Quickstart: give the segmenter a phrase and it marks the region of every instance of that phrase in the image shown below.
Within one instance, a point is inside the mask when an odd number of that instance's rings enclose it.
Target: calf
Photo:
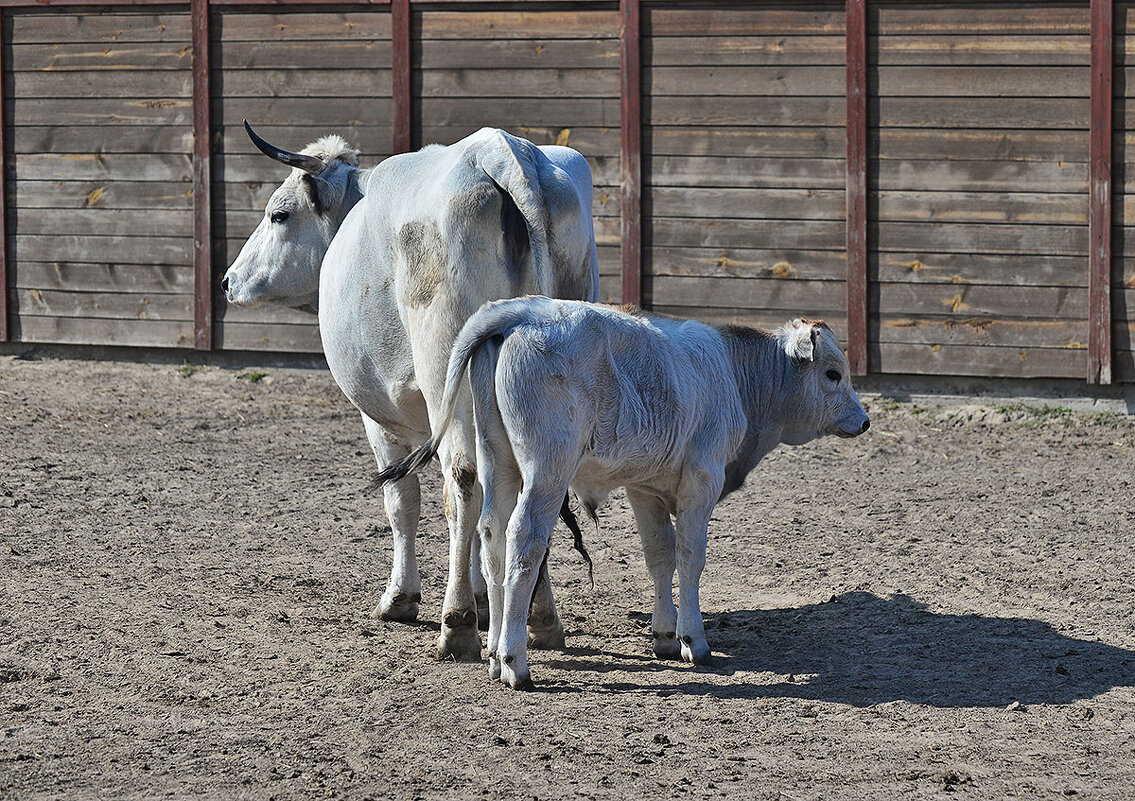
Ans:
[[[465,323],[451,354],[442,404],[430,440],[405,459],[382,471],[378,481],[397,480],[432,458],[452,417],[464,373],[469,368],[474,404],[478,472],[485,491],[480,521],[483,569],[489,584],[490,624],[489,631],[490,675],[517,689],[530,685],[524,632],[528,609],[553,526],[569,485],[590,513],[618,486],[626,487],[654,585],[653,646],[656,656],[703,664],[709,660],[697,589],[705,561],[708,521],[717,501],[740,486],[757,463],[780,443],[801,444],[828,433],[851,438],[867,431],[870,422],[851,386],[848,363],[832,330],[825,323],[796,319],[773,333],[742,326],[719,327],[581,302],[530,297],[487,304]],[[672,585],[676,566],[679,578],[679,604],[675,608]]]

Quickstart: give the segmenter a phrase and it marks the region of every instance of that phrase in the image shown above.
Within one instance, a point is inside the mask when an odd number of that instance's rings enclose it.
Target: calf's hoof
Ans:
[[[465,610],[449,610],[444,614],[441,634],[438,645],[437,654],[439,660],[451,660],[461,662],[475,662],[481,660],[481,643],[477,625],[477,617],[474,609]]]
[[[558,622],[553,626],[542,628],[528,626],[527,644],[529,648],[540,650],[563,650],[565,646],[565,634],[562,626]]]
[[[379,604],[373,612],[372,617],[386,621],[403,622],[414,622],[418,616],[421,597],[420,593],[408,593],[388,590],[381,599]]]
[[[686,662],[691,663],[697,666],[707,666],[712,664],[712,655],[707,643],[705,641],[697,642],[690,641],[689,638],[682,638],[681,643],[681,659]]]
[[[653,651],[657,659],[670,660],[677,660],[682,658],[682,650],[681,645],[674,632],[652,632],[653,636]]]
[[[515,690],[524,691],[534,690],[534,685],[531,679],[530,672],[525,662],[512,656],[506,656],[501,659],[500,681]]]

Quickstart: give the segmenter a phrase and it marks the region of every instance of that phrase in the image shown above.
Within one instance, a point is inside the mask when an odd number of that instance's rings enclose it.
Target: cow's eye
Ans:
[[[275,211],[270,217],[270,221],[275,224],[281,224],[287,220],[289,215],[287,211]]]
[[[841,376],[838,370],[831,369],[826,372],[826,377],[833,382],[837,383],[841,380]]]

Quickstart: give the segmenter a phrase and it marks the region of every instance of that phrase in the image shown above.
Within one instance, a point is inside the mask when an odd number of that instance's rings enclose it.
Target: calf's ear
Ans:
[[[815,353],[815,343],[814,330],[811,325],[799,320],[794,320],[785,344],[786,353],[797,365],[813,362]]]

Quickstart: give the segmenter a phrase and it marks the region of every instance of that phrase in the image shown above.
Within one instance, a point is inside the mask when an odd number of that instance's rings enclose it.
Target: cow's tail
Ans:
[[[410,473],[418,471],[434,458],[444,435],[452,421],[462,380],[473,354],[487,341],[495,336],[504,334],[528,314],[521,301],[504,301],[486,305],[466,322],[454,343],[447,369],[446,381],[439,415],[433,424],[430,438],[406,457],[383,468],[367,488],[373,491],[390,482],[400,480]]]
[[[482,151],[479,158],[480,167],[496,184],[508,194],[524,219],[527,228],[532,264],[534,293],[551,297],[557,296],[550,247],[550,222],[538,169],[537,159],[544,157],[534,144],[499,130],[493,130],[495,136],[493,146]]]

